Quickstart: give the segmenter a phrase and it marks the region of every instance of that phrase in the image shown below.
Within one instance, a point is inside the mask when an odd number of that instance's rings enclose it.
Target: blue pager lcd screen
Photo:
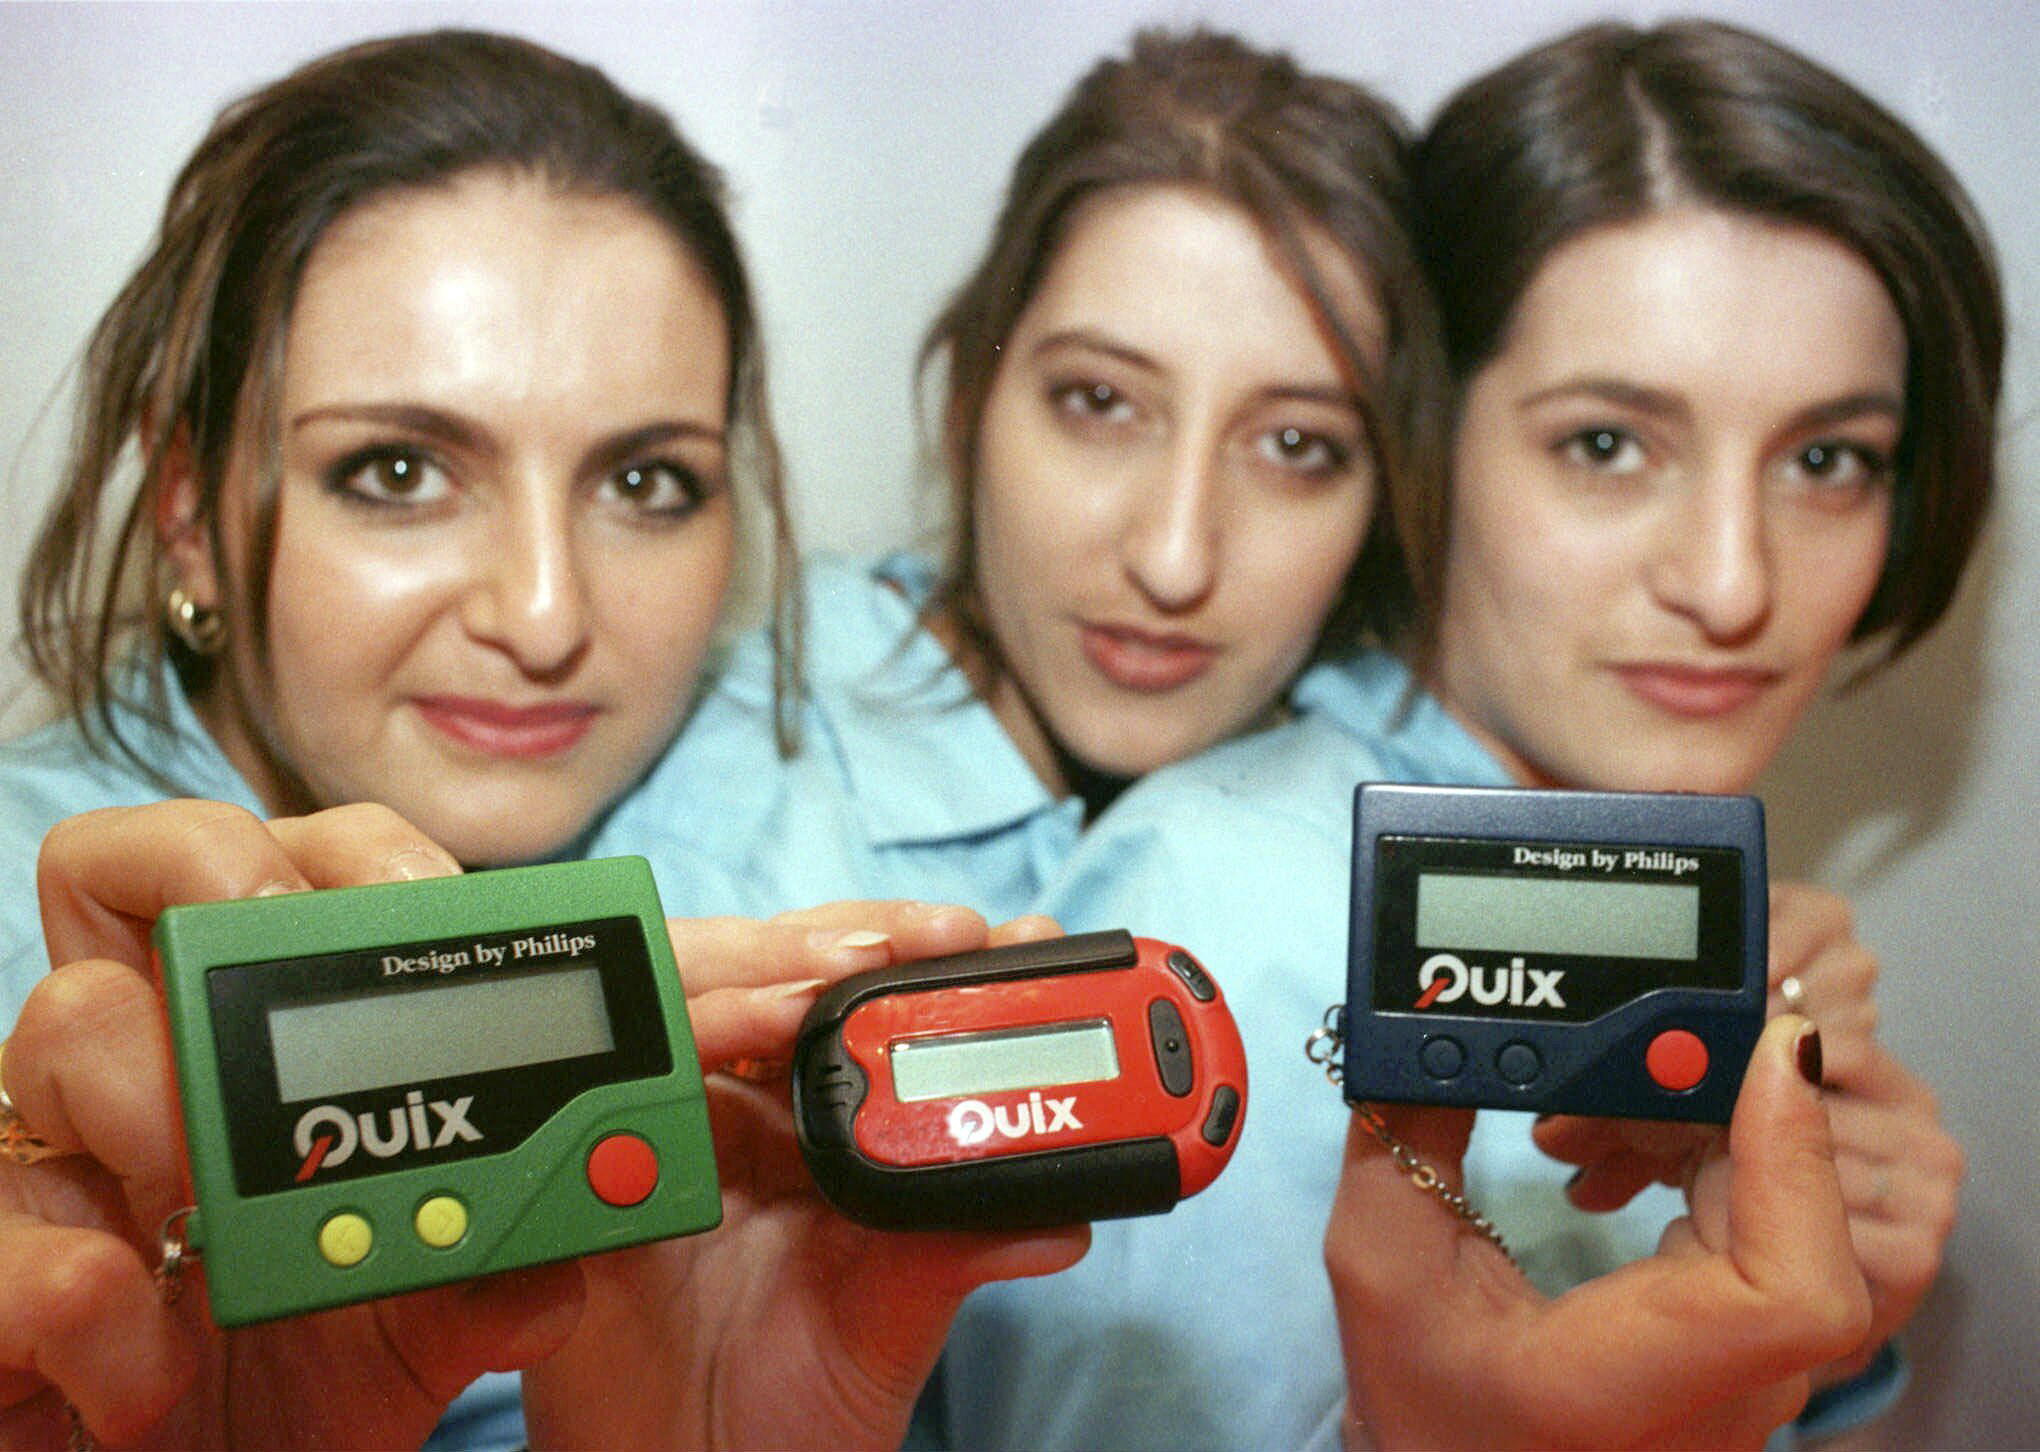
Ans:
[[[1725,1122],[1763,1017],[1767,913],[1762,808],[1753,798],[1367,784],[1357,792],[1344,1082],[1349,1098]]]

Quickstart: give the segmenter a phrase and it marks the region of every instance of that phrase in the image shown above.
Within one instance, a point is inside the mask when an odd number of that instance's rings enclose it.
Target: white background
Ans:
[[[1453,85],[1537,39],[1612,11],[1647,19],[1657,10],[1548,0],[1301,4],[840,3],[645,5],[0,5],[0,509],[0,572],[11,638],[13,580],[68,425],[65,386],[85,334],[144,250],[170,179],[221,103],[322,50],[372,34],[451,23],[521,31],[603,66],[627,88],[661,101],[736,183],[739,223],[762,295],[776,407],[807,545],[861,551],[909,539],[930,526],[929,493],[917,488],[909,370],[919,334],[977,254],[1012,156],[1081,70],[1144,22],[1209,20],[1376,86],[1420,119]],[[2003,259],[2012,320],[2000,504],[1983,553],[1950,620],[1905,665],[1816,713],[1765,786],[1776,870],[1821,878],[1856,897],[1862,934],[1885,956],[1884,1027],[1894,1046],[1934,1082],[1973,1165],[1949,1270],[1909,1338],[1919,1377],[1904,1409],[1882,1432],[1894,1447],[2040,1447],[2040,1401],[2031,1360],[2040,1347],[2040,1138],[2033,1109],[2040,1022],[2040,853],[2033,842],[2040,799],[2040,507],[2036,507],[2040,195],[2040,15],[2023,0],[1870,5],[1853,0],[1714,3],[1709,13],[1757,26],[1827,62],[1907,117],[1963,176],[1989,220]],[[19,674],[0,662],[0,702]]]

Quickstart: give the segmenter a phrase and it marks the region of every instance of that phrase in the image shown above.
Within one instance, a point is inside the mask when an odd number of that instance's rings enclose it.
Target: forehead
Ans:
[[[1795,403],[1865,391],[1902,392],[1907,349],[1903,325],[1876,271],[1844,243],[1813,229],[1718,210],[1679,207],[1620,225],[1600,227],[1572,239],[1549,254],[1519,301],[1496,361],[1533,387],[1573,378],[1611,378],[1692,396],[1756,405]]]
[[[1044,278],[1021,320],[1020,329],[1041,332],[1068,326],[1100,326],[1165,362],[1223,358],[1282,375],[1306,372],[1334,379],[1341,373],[1333,346],[1304,289],[1275,242],[1251,214],[1210,192],[1187,186],[1157,184],[1115,187],[1078,205],[1062,228]],[[1311,229],[1300,238],[1331,302],[1371,355],[1378,350],[1383,329],[1371,279],[1322,231]]]
[[[477,172],[440,186],[380,196],[342,215],[321,238],[304,267],[287,335],[284,391],[287,403],[314,404],[329,393],[399,397],[473,409],[487,402],[507,406],[634,407],[677,391],[712,396],[719,411],[728,366],[724,311],[704,271],[677,238],[635,204],[615,197],[563,193],[544,180],[523,174]]]

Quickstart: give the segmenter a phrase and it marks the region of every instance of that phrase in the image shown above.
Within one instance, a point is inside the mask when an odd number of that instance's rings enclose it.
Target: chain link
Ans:
[[[182,1273],[187,1263],[194,1255],[185,1236],[183,1226],[196,1209],[188,1206],[175,1211],[165,1219],[159,1235],[161,1254],[153,1279],[164,1305],[175,1304],[183,1289]],[[63,1405],[69,1424],[67,1452],[101,1452],[100,1446],[73,1403],[65,1398]]]
[[[1350,1101],[1357,1117],[1388,1153],[1394,1163],[1418,1189],[1440,1202],[1467,1226],[1485,1238],[1513,1265],[1514,1259],[1497,1227],[1460,1192],[1452,1189],[1440,1173],[1395,1135],[1377,1109],[1369,1103]],[[1329,1083],[1343,1085],[1342,1057],[1345,1029],[1344,1005],[1333,1005],[1326,1013],[1323,1025],[1306,1037],[1305,1056],[1323,1068]]]

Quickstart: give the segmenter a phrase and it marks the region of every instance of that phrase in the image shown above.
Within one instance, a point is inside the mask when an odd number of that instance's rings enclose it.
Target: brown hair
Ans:
[[[160,607],[171,571],[154,512],[173,439],[187,446],[200,491],[197,515],[221,571],[227,568],[218,501],[244,416],[253,426],[260,496],[248,580],[221,582],[231,626],[263,642],[279,480],[276,407],[289,316],[302,269],[326,230],[348,210],[392,190],[432,187],[482,168],[532,172],[565,193],[627,199],[668,229],[707,275],[725,313],[730,347],[727,407],[734,476],[763,500],[774,567],[772,629],[779,660],[778,726],[785,745],[798,658],[792,544],[765,400],[757,327],[748,281],[725,211],[723,179],[656,108],[623,94],[601,71],[513,37],[444,30],[369,42],[327,55],[225,109],[175,181],[155,245],[92,335],[67,472],[24,572],[19,613],[31,666],[102,750],[110,743],[157,777],[160,773],[120,731],[113,707],[122,703],[167,723],[160,664],[167,656],[191,689],[201,688],[212,665],[165,631]],[[116,529],[101,526],[137,461],[140,485]],[[146,666],[144,699],[132,699],[134,664]]]
[[[1464,87],[1443,106],[1417,149],[1415,167],[1424,248],[1456,377],[1467,380],[1503,346],[1515,306],[1550,252],[1583,232],[1686,202],[1818,229],[1857,253],[1880,276],[1905,327],[1908,346],[1904,428],[1898,449],[1891,538],[1880,581],[1851,638],[1891,632],[1888,661],[1924,635],[1947,609],[1987,513],[1994,477],[1995,420],[2005,330],[1997,268],[1980,217],[1953,174],[1906,125],[1836,76],[1773,41],[1717,22],[1679,22],[1644,31],[1617,23],[1588,26],[1535,49]],[[1441,513],[1425,552],[1442,559],[1447,521]]]
[[[1140,185],[1193,186],[1236,206],[1261,227],[1308,295],[1355,387],[1382,486],[1380,511],[1320,636],[1320,651],[1349,649],[1369,636],[1386,641],[1428,613],[1418,609],[1435,584],[1410,570],[1404,541],[1427,536],[1412,512],[1431,506],[1436,491],[1422,486],[1438,466],[1447,384],[1436,326],[1412,236],[1404,122],[1386,103],[1354,84],[1302,71],[1287,55],[1254,49],[1236,38],[1203,30],[1138,33],[1126,58],[1105,60],[1088,73],[1020,155],[984,258],[931,328],[920,353],[924,375],[938,359],[945,367],[940,447],[952,498],[951,544],[928,610],[949,612],[971,654],[981,689],[1002,667],[979,597],[971,503],[977,486],[980,425],[1004,345],[1046,274],[1077,206],[1109,188]],[[1382,365],[1371,365],[1352,321],[1335,305],[1306,244],[1313,233],[1328,238],[1349,259],[1378,304],[1387,328]]]

